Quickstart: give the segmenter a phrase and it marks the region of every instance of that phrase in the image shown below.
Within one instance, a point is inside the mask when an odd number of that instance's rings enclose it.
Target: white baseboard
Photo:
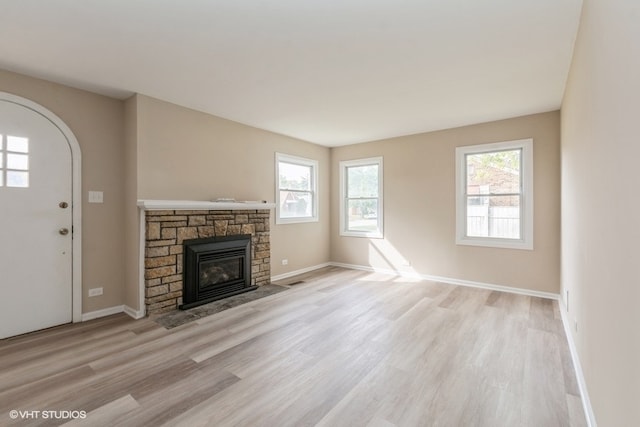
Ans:
[[[324,263],[321,264],[297,270],[282,274],[271,277],[271,281],[276,281],[284,279],[298,275],[306,273],[319,269],[333,265],[330,263]]]
[[[123,308],[123,312],[131,317],[136,320],[145,317],[145,313],[144,309],[142,310],[136,310],[124,304]]]
[[[548,299],[559,300],[560,296],[559,294],[519,288],[480,282],[451,278],[439,276],[427,275],[416,273],[402,272],[397,270],[376,268],[368,266],[331,262],[330,265],[338,267],[395,275],[403,277],[433,281],[456,285],[479,288],[504,292],[537,297]]]
[[[577,350],[571,329],[566,307],[563,301],[560,301],[560,309],[562,320],[572,359],[580,393],[586,420],[589,427],[597,427],[595,416],[588,394],[585,379],[578,355]]]
[[[81,321],[86,321],[121,313],[123,312],[123,307],[121,304],[120,306],[116,306],[86,313],[83,313]]]
[[[131,308],[125,305],[115,306],[82,314],[81,322],[87,321],[120,313],[125,313],[131,317],[135,319],[139,319],[144,317],[144,311],[139,311]]]

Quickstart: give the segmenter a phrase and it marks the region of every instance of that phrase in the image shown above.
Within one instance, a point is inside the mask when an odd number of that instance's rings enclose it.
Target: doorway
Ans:
[[[81,234],[80,221],[80,152],[78,143],[70,129],[54,114],[45,108],[26,99],[0,92],[0,272],[0,339],[75,321],[81,320],[80,245]]]

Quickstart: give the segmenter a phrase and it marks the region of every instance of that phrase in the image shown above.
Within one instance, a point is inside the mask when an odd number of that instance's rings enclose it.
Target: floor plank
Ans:
[[[0,425],[85,425],[152,426],[392,426],[586,426],[576,379],[556,301],[486,290],[331,267],[278,282],[288,290],[167,330],[148,318],[135,321],[122,314],[52,329],[0,341]],[[87,411],[86,419],[9,418],[10,409],[26,411]]]

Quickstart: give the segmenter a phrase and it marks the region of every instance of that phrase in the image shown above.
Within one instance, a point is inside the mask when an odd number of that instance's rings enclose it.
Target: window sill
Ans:
[[[293,224],[310,223],[317,222],[319,221],[318,217],[307,217],[303,218],[276,218],[276,221],[275,221],[277,225]]]
[[[339,236],[350,237],[371,238],[376,238],[380,239],[384,238],[383,234],[380,232],[365,232],[345,231],[341,231]]]
[[[529,250],[533,250],[533,242],[529,241],[493,238],[475,238],[466,237],[462,238],[456,238],[456,245],[498,248],[506,249]]]

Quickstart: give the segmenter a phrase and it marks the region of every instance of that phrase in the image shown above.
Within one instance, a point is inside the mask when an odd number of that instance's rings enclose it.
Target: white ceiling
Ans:
[[[136,92],[278,133],[329,146],[335,146],[454,127],[558,109],[562,99],[583,0],[32,0],[0,0],[0,67],[123,99]]]

